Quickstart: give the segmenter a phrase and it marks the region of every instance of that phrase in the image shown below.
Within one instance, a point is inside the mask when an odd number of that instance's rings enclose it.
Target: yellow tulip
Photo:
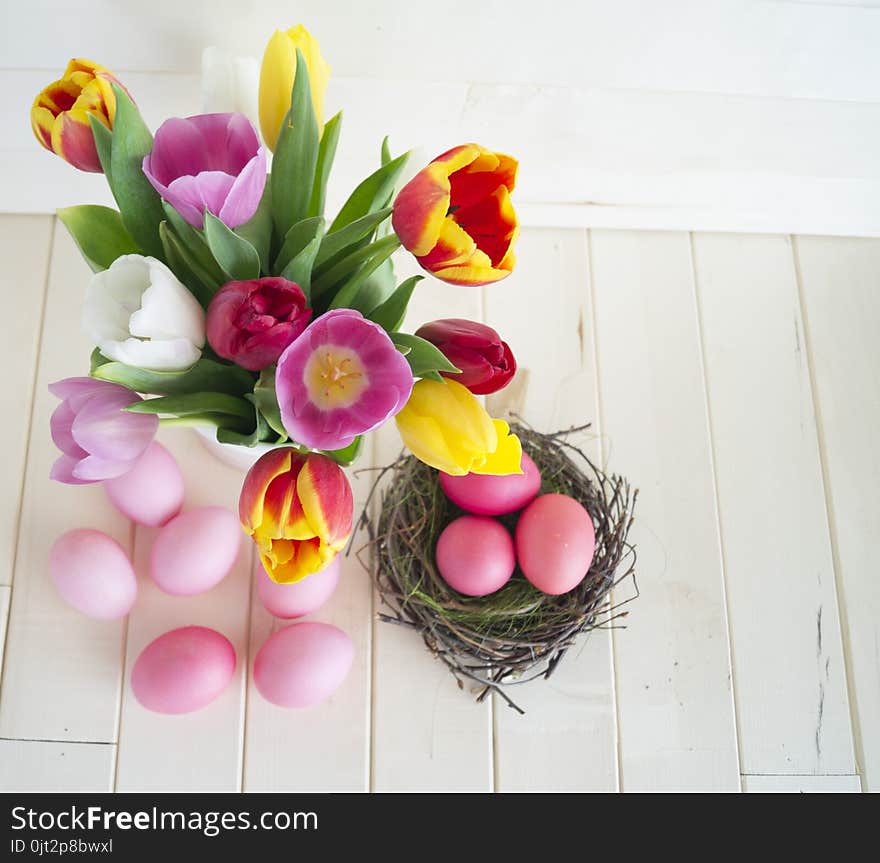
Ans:
[[[301,24],[286,31],[276,31],[270,39],[265,51],[262,63],[259,88],[259,116],[262,134],[266,145],[274,151],[284,117],[290,108],[291,96],[297,65],[296,48],[300,50],[305,60],[310,81],[313,105],[319,127],[323,127],[323,103],[330,72],[330,68],[321,54],[319,44]]]
[[[521,443],[504,421],[491,418],[479,401],[467,388],[453,380],[438,381],[420,380],[414,386],[408,402],[396,417],[397,426],[404,443],[419,460],[450,475],[460,476],[468,473],[498,475],[521,474]]]

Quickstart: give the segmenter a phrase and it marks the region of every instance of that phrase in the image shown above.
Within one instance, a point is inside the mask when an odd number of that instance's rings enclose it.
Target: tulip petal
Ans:
[[[453,476],[460,476],[468,473],[467,467],[460,465],[448,444],[439,424],[433,418],[406,415],[404,410],[396,418],[399,433],[404,444],[420,461],[436,469]]]
[[[72,474],[75,479],[81,482],[97,482],[115,478],[129,472],[135,464],[136,460],[117,461],[104,459],[94,455],[90,455],[73,466]]]
[[[488,454],[482,464],[475,466],[471,469],[472,473],[484,475],[511,475],[524,473],[521,466],[522,454],[521,443],[516,435],[510,433],[508,424],[501,420],[494,420],[499,442],[494,452]]]
[[[241,523],[248,533],[253,533],[261,524],[263,520],[264,500],[267,490],[274,479],[290,470],[296,459],[298,463],[301,458],[292,447],[277,447],[264,455],[249,469],[242,486],[239,501],[239,514]]]
[[[287,35],[281,31],[276,31],[270,38],[265,50],[261,70],[259,92],[259,111],[260,125],[264,140],[269,149],[274,150],[284,117],[289,109],[296,65],[295,47]]]
[[[51,151],[52,149],[52,130],[55,120],[54,114],[47,108],[39,104],[35,103],[31,110],[31,124],[36,137],[43,147]]]
[[[350,484],[339,466],[328,457],[319,455],[310,455],[297,479],[297,494],[306,517],[315,534],[324,543],[334,547],[345,543],[351,534],[353,517],[353,498]]]
[[[51,131],[51,144],[53,151],[78,169],[89,172],[101,173],[102,169],[97,153],[89,120],[89,115],[86,111],[74,108],[63,113],[56,118]]]
[[[217,217],[228,227],[235,228],[249,221],[257,211],[267,182],[267,160],[265,148],[259,147],[256,155],[248,161],[233,182]]]
[[[458,266],[441,269],[433,272],[434,276],[441,280],[452,284],[475,287],[490,284],[501,280],[510,275],[510,271],[483,267]]]
[[[90,377],[75,377],[61,380],[51,383],[47,386],[50,393],[63,400],[78,395],[88,394],[90,395],[101,390],[103,382],[98,381]],[[120,385],[111,385],[115,387]]]
[[[74,473],[75,469],[80,462],[79,458],[64,454],[54,462],[49,475],[50,479],[68,484],[90,484],[93,480],[81,478]]]
[[[158,416],[126,412],[122,409],[136,400],[132,392],[104,391],[90,398],[78,412],[71,426],[71,434],[78,445],[98,459],[117,462],[130,461],[141,455],[153,439],[158,426]]]
[[[67,401],[63,401],[53,412],[50,419],[50,434],[55,445],[67,456],[76,461],[85,457],[89,454],[77,443],[72,434],[72,426],[76,418],[76,412]]]

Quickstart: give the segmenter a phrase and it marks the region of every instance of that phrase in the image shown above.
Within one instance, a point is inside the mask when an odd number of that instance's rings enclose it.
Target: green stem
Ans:
[[[312,288],[311,295],[313,300],[328,290],[362,264],[375,256],[382,256],[383,261],[402,245],[397,235],[393,233],[385,237],[358,249],[345,257],[312,282]]]

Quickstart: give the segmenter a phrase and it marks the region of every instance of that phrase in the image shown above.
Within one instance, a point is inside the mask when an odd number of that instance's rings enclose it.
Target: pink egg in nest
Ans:
[[[515,567],[514,543],[504,526],[493,519],[483,516],[468,515],[460,517],[449,524],[439,536],[436,547],[435,556],[437,567],[444,580],[455,590],[463,594],[476,597],[490,594],[498,590],[510,579]]]
[[[466,511],[479,515],[497,516],[517,511],[533,500],[541,488],[541,475],[533,460],[523,451],[521,463],[523,473],[503,476],[468,474],[461,476],[453,476],[440,472],[439,477],[441,486],[448,499]]]
[[[231,681],[236,665],[235,650],[228,639],[215,630],[199,626],[188,626],[167,632],[148,644],[139,655],[132,669],[131,684],[135,697],[146,709],[163,714],[183,714],[201,709],[217,698]]]
[[[118,619],[128,614],[134,604],[138,591],[136,576],[127,554],[115,540],[98,530],[84,528],[70,531],[59,537],[53,545],[49,557],[49,574],[59,593],[66,602],[84,614],[97,619]]]
[[[157,527],[164,525],[180,512],[184,497],[184,481],[176,460],[166,448],[154,440],[131,470],[123,475],[104,482],[105,491],[112,502],[121,512],[133,521],[144,526]]]
[[[343,631],[329,624],[313,622],[304,622],[290,625],[273,634],[264,644],[256,656],[254,667],[254,681],[258,690],[267,701],[282,707],[308,707],[324,701],[336,691],[347,676],[353,660],[354,650],[352,642]]]
[[[550,595],[563,594],[575,588],[585,577],[592,562],[595,548],[595,529],[590,515],[580,503],[571,497],[561,494],[548,494],[536,498],[522,513],[517,524],[515,539],[517,560],[524,575],[536,588]]]
[[[236,561],[243,534],[238,517],[229,510],[221,507],[202,507],[180,514],[161,529],[154,541],[150,556],[149,569],[150,576],[163,591],[172,595],[187,596],[203,593],[218,584],[229,573]]]
[[[276,617],[284,619],[297,618],[314,612],[326,602],[333,593],[339,581],[341,567],[339,555],[322,570],[294,583],[282,584],[273,581],[262,567],[257,576],[257,588],[260,599],[266,609]]]

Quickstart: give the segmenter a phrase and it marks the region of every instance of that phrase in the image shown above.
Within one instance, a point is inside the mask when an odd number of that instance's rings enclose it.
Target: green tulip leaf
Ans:
[[[134,413],[157,414],[172,414],[178,416],[185,416],[189,414],[212,413],[227,414],[248,420],[254,415],[254,408],[246,399],[220,392],[198,392],[153,398],[136,402],[127,406],[126,410]]]
[[[159,237],[159,224],[164,218],[160,197],[148,180],[142,169],[143,158],[152,150],[153,137],[136,107],[126,92],[118,84],[112,84],[116,99],[116,114],[112,133],[110,153],[110,172],[105,174],[120,211],[123,224],[138,245],[146,254],[161,258],[164,250]]]
[[[257,252],[262,272],[268,275],[271,271],[271,248],[273,225],[272,220],[270,183],[268,179],[259,204],[253,217],[246,223],[236,228],[234,232],[248,242]]]
[[[284,119],[273,156],[271,180],[271,199],[274,224],[278,235],[284,237],[292,225],[308,216],[316,170],[319,147],[319,133],[312,100],[308,68],[301,52],[297,49],[296,73],[292,90],[290,109]]]
[[[204,276],[213,293],[221,285],[227,281],[227,276],[216,260],[209,246],[204,233],[190,225],[174,208],[170,203],[163,201],[162,204],[167,221],[182,246],[187,258],[193,262]]]
[[[217,289],[217,285],[207,273],[202,269],[192,254],[192,246],[187,246],[182,243],[168,223],[163,221],[159,227],[159,234],[163,247],[165,259],[170,269],[197,299],[202,306],[206,309]]]
[[[110,362],[111,361],[102,355],[99,348],[95,347],[90,356],[90,370],[89,374],[93,376],[98,368]]]
[[[363,435],[358,435],[351,444],[344,448],[332,451],[320,451],[325,455],[329,457],[342,466],[347,467],[354,463],[359,457],[363,448]]]
[[[407,152],[385,164],[359,184],[350,196],[331,225],[329,234],[342,228],[370,213],[388,206],[397,180],[411,153]]]
[[[361,287],[352,302],[352,307],[360,311],[366,316],[391,297],[395,290],[396,279],[395,278],[393,260],[387,259],[366,280]],[[392,328],[398,329],[399,325]]]
[[[414,377],[440,379],[438,372],[442,371],[454,373],[458,373],[461,371],[451,363],[436,346],[426,340],[414,335],[397,332],[393,332],[389,334],[392,341],[398,348],[409,348],[405,355]]]
[[[92,375],[97,378],[126,386],[138,393],[165,396],[206,392],[217,392],[241,396],[249,393],[253,390],[255,379],[253,374],[238,366],[225,364],[203,357],[187,370],[170,372],[150,371],[115,362],[106,362],[93,369]]]
[[[389,142],[389,137],[387,134],[383,140],[381,147],[380,154],[381,165],[384,166],[393,160],[392,159]]]
[[[342,112],[339,112],[326,123],[321,138],[318,153],[313,186],[307,215],[314,216],[322,216],[324,212],[327,185],[335,156],[341,129]]]
[[[311,280],[313,263],[319,249],[321,240],[320,236],[316,236],[294,257],[281,273],[282,277],[300,286],[307,298],[311,303]]]
[[[320,296],[329,292],[333,287],[337,291],[347,282],[362,269],[362,265],[369,264],[376,258],[380,258],[376,268],[400,247],[400,240],[394,235],[354,249],[328,268],[316,273],[313,278],[313,295]],[[356,292],[351,294],[352,299]]]
[[[398,286],[387,300],[369,313],[367,317],[384,328],[388,332],[395,332],[403,322],[410,299],[416,286],[424,277],[417,275],[407,279]]]
[[[247,280],[260,278],[260,259],[255,247],[243,237],[237,235],[217,217],[206,210],[204,224],[205,238],[215,259],[230,280]]]
[[[324,230],[324,218],[317,216],[301,220],[292,226],[284,239],[281,249],[276,257],[274,271],[282,272],[295,257],[316,237],[323,238]]]
[[[262,371],[258,382],[254,390],[254,400],[257,408],[271,429],[277,433],[280,441],[286,441],[288,436],[282,421],[275,388],[275,366],[270,366]]]
[[[394,235],[379,241],[366,248],[374,248],[374,253],[355,273],[345,280],[336,288],[336,292],[329,308],[333,309],[353,307],[354,301],[366,283],[400,246],[398,238]]]
[[[112,187],[111,177],[112,165],[112,131],[95,116],[89,113],[88,117],[97,153],[108,184]]]
[[[119,212],[107,207],[95,205],[81,205],[58,210],[58,216],[72,237],[86,261],[94,272],[106,270],[119,256],[141,252],[139,248],[124,226]]]
[[[218,429],[216,436],[219,442],[233,444],[241,446],[252,447],[261,442],[276,443],[280,442],[277,435],[268,424],[258,409],[254,395],[249,395],[245,396],[251,407],[248,429],[237,428],[233,425],[227,424]]]
[[[340,261],[342,257],[358,249],[366,238],[370,237],[377,226],[391,215],[392,211],[391,207],[387,207],[364,216],[324,237],[319,253],[316,259],[316,270],[326,270]]]

